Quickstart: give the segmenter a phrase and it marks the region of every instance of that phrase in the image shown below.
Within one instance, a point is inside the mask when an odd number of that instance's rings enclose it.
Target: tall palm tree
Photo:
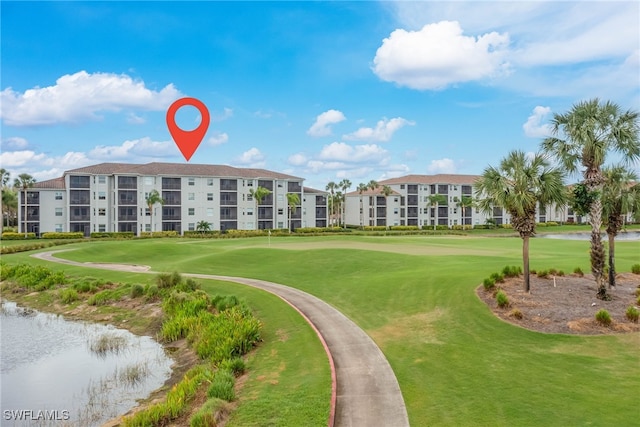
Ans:
[[[272,192],[270,190],[262,186],[258,186],[255,190],[250,188],[250,193],[255,202],[256,210],[255,208],[256,224],[256,230],[259,230],[258,213],[259,205],[261,204],[263,199],[268,196]]]
[[[460,200],[457,201],[457,206],[461,208],[462,212],[462,221],[461,221],[464,228],[465,223],[465,219],[466,209],[472,207],[474,203],[472,197],[464,195],[462,195]]]
[[[363,215],[364,217],[363,202],[363,193],[367,191],[369,189],[368,188],[367,184],[361,183],[357,186],[357,190],[359,194],[360,200],[360,227],[363,228],[364,224],[363,225],[364,220]]]
[[[390,186],[386,185],[383,185],[380,191],[380,192],[385,198],[385,210],[388,205],[388,198],[393,192],[393,191]],[[385,216],[385,222],[388,228],[388,220],[386,214]]]
[[[437,209],[438,205],[447,203],[447,197],[441,194],[433,194],[429,196],[428,197],[428,206],[432,208]],[[434,219],[433,228],[434,232],[436,229],[436,215],[434,215]]]
[[[608,279],[608,284],[610,289],[616,285],[615,276],[615,238],[624,225],[623,219],[627,214],[632,213],[635,217],[640,216],[640,184],[633,185],[637,177],[634,172],[627,169],[623,166],[603,168],[603,174],[605,178],[602,195],[603,211],[603,216],[608,237],[609,254],[608,261],[609,268]]]
[[[598,287],[597,298],[608,299],[603,276],[605,261],[605,253],[600,234],[602,223],[602,203],[600,195],[605,179],[602,171],[607,155],[612,151],[620,153],[625,162],[634,162],[640,158],[638,112],[630,110],[624,111],[616,104],[608,101],[601,103],[597,98],[575,104],[570,111],[564,114],[553,114],[551,135],[542,142],[542,150],[556,157],[569,174],[581,170],[587,191],[593,194],[593,200],[589,207],[589,220],[591,227],[590,251],[591,269]]]
[[[24,226],[25,240],[28,236],[27,231],[28,208],[27,191],[28,189],[33,187],[36,181],[31,175],[24,173],[17,177],[14,182],[14,186],[23,192],[24,200],[24,215],[23,222]]]
[[[342,212],[341,216],[343,227],[344,228],[346,228],[346,223],[345,219],[346,214],[345,209],[346,211],[346,196],[348,189],[352,186],[352,182],[349,180],[345,178],[340,181],[339,186],[342,191]]]
[[[164,206],[164,200],[156,189],[154,189],[149,192],[145,198],[145,201],[150,212],[150,232],[153,232],[153,206],[158,203]]]
[[[566,195],[563,184],[563,173],[557,168],[551,167],[543,155],[537,154],[530,158],[522,151],[511,151],[501,162],[499,167],[488,166],[475,184],[475,194],[479,201],[479,205],[484,212],[491,212],[494,206],[501,206],[510,213],[513,226],[523,240],[523,255],[524,289],[527,293],[530,289],[529,268],[529,238],[535,234],[536,219],[535,215],[537,203],[564,203]]]
[[[330,195],[329,201],[330,201],[329,209],[330,215],[330,225],[333,225],[333,222],[335,219],[336,212],[335,207],[335,199],[334,195],[336,190],[340,187],[335,182],[331,181],[326,186],[326,190],[329,191]]]
[[[211,224],[205,220],[200,220],[196,225],[196,231],[200,232],[203,234],[210,231],[211,229]]]
[[[288,206],[288,223],[289,233],[292,231],[291,226],[291,217],[292,215],[300,204],[300,198],[298,194],[294,193],[288,193],[286,194]]]
[[[0,202],[0,236],[3,232],[5,213],[4,214],[5,205],[5,192],[7,192],[7,186],[9,182],[10,178],[10,173],[5,169],[0,167],[1,187],[1,191],[2,199]]]
[[[374,191],[378,188],[378,182],[374,180],[370,180],[367,184],[367,188],[373,192]],[[373,204],[373,216],[372,214],[373,220],[373,225],[376,225],[376,204],[375,202],[376,200],[374,195],[373,199],[374,203]],[[371,218],[370,221],[371,223]]]

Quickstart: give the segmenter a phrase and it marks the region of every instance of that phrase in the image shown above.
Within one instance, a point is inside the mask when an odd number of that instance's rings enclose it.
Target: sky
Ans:
[[[0,7],[0,165],[12,174],[29,173],[39,181],[61,176],[66,170],[104,162],[186,162],[167,129],[166,111],[177,98],[192,97],[205,103],[211,118],[206,134],[189,162],[262,168],[305,178],[305,185],[323,190],[329,181],[351,180],[354,189],[359,183],[407,175],[444,173],[479,174],[489,165],[496,165],[510,150],[538,151],[554,113],[563,113],[579,102],[596,98],[617,102],[623,109],[640,109],[640,3],[603,1],[383,2],[171,2],[1,2]],[[198,128],[200,113],[194,106],[179,108],[174,119],[182,130]]]

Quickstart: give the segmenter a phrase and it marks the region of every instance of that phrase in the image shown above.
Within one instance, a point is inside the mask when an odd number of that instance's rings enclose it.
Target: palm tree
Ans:
[[[346,194],[348,189],[352,186],[352,182],[349,180],[345,178],[345,179],[341,180],[339,184],[338,184],[340,188],[342,191],[342,212],[341,216],[343,227],[344,228],[346,228],[346,223],[345,218],[346,214],[345,209],[346,211]]]
[[[619,106],[608,101],[601,103],[597,98],[575,104],[569,112],[564,114],[554,114],[552,121],[552,136],[545,139],[542,143],[542,149],[557,158],[567,172],[572,173],[581,170],[584,184],[588,192],[593,194],[593,200],[589,207],[589,220],[591,227],[590,251],[591,269],[598,287],[597,298],[608,299],[603,276],[605,261],[605,253],[600,234],[602,223],[602,203],[600,195],[605,179],[602,170],[607,154],[612,151],[620,152],[625,162],[637,161],[640,157],[638,113],[630,110],[623,112]]]
[[[17,216],[18,202],[18,198],[16,193],[14,189],[8,187],[2,191],[2,207],[6,214],[7,221],[7,225],[15,224],[15,220]]]
[[[447,202],[447,197],[441,194],[433,194],[429,196],[428,197],[428,206],[435,209],[441,204],[446,204]],[[436,229],[436,215],[434,215],[434,219],[433,228],[434,232]]]
[[[367,188],[373,192],[374,191],[378,188],[378,184],[376,180],[371,180],[366,184]],[[376,204],[375,202],[376,200],[374,195],[373,199],[374,203],[373,204],[373,216],[372,214],[373,220],[373,225],[376,225]],[[371,218],[370,221],[371,223]]]
[[[393,191],[390,186],[386,185],[383,185],[380,191],[380,192],[385,198],[385,209],[388,205],[388,198],[393,192]],[[385,222],[388,228],[388,224],[386,214],[385,216]]]
[[[250,188],[250,193],[255,202],[256,210],[255,214],[256,216],[256,231],[259,228],[258,207],[262,202],[263,199],[270,194],[272,194],[270,190],[262,186],[258,186],[255,190]]]
[[[524,289],[528,293],[530,289],[529,270],[529,237],[535,234],[536,217],[535,217],[537,203],[564,203],[565,193],[563,182],[563,173],[557,168],[551,167],[543,155],[537,154],[530,158],[522,151],[511,151],[501,162],[498,168],[490,166],[485,169],[481,177],[475,182],[475,194],[479,201],[480,208],[486,212],[491,212],[494,206],[501,206],[510,213],[513,226],[523,240],[523,255]]]
[[[28,205],[27,194],[27,190],[35,184],[36,180],[29,174],[23,173],[16,178],[13,186],[23,191],[24,201],[24,218],[23,218],[25,238],[26,239],[28,235],[27,233]]]
[[[298,194],[294,193],[287,193],[286,198],[287,196],[288,210],[288,223],[289,233],[292,231],[291,226],[291,218],[292,214],[296,211],[297,207],[300,203],[300,198]]]
[[[1,191],[2,199],[0,202],[0,235],[2,234],[4,225],[4,221],[5,215],[4,216],[5,196],[5,192],[7,192],[7,186],[9,182],[10,178],[10,173],[6,169],[2,168],[0,169],[1,185]]]
[[[205,220],[200,220],[196,225],[196,231],[198,231],[202,233],[203,234],[207,232],[211,231],[211,224]]]
[[[363,228],[363,217],[364,213],[363,206],[363,193],[367,191],[369,189],[368,188],[367,184],[361,183],[360,183],[357,188],[358,194],[359,192],[360,202],[360,227]]]
[[[462,221],[463,229],[465,224],[465,219],[466,209],[472,207],[474,203],[472,197],[464,195],[462,195],[460,200],[458,201],[457,202],[457,206],[461,208],[462,210]]]
[[[330,225],[333,225],[333,220],[334,222],[336,213],[335,211],[335,200],[334,195],[335,191],[339,188],[337,184],[335,182],[331,181],[326,186],[326,190],[330,192],[330,197],[329,199],[330,203],[329,207],[330,217]]]
[[[636,174],[622,166],[603,168],[603,174],[605,178],[602,195],[603,211],[603,216],[608,237],[609,254],[608,261],[609,266],[608,283],[610,289],[616,285],[615,276],[615,238],[624,225],[623,219],[629,212],[635,216],[640,215],[640,184],[632,185],[637,178]]]
[[[160,203],[162,206],[165,203],[159,192],[155,188],[146,195],[145,200],[150,213],[150,232],[153,232],[153,205]]]

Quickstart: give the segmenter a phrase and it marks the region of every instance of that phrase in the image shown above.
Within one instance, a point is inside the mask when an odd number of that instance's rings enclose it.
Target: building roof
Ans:
[[[367,196],[385,196],[382,192],[382,186],[384,185],[379,185],[379,186],[373,189],[368,188],[364,191],[361,194],[358,190],[352,191],[346,194],[348,196],[358,195],[359,197],[360,195]],[[395,195],[400,195],[400,193],[392,189],[390,196]],[[386,183],[386,182],[381,182],[380,184],[388,185]]]
[[[231,177],[261,179],[285,179],[302,180],[302,178],[263,169],[255,168],[238,168],[226,165],[193,164],[181,163],[169,163],[153,162],[145,164],[109,163],[103,163],[70,170],[65,172],[65,174],[82,174],[105,175],[120,174],[153,175],[196,176]]]
[[[59,177],[59,178],[52,179],[35,183],[32,188],[45,189],[64,189],[65,187],[65,182],[63,177]]]
[[[478,175],[447,174],[425,175],[417,175],[407,175],[378,182],[382,185],[405,184],[444,184],[467,185],[474,185],[472,184],[482,176]]]
[[[303,187],[303,189],[304,193],[323,194],[328,194],[328,192],[323,190],[320,190],[309,187]]]

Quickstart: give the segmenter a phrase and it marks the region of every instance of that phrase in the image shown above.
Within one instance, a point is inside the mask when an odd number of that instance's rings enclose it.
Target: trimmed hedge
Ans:
[[[135,233],[133,232],[92,232],[90,235],[91,238],[131,238],[135,237]]]
[[[140,236],[142,238],[155,238],[174,237],[178,237],[179,235],[177,231],[173,230],[171,231],[164,231],[146,232],[142,232]]]
[[[325,233],[333,233],[337,232],[338,233],[350,232],[354,231],[350,228],[334,227],[303,227],[295,229],[295,233],[302,234]]]
[[[36,237],[35,233],[27,233],[26,238],[24,233],[8,232],[3,232],[1,238],[4,240],[20,240],[31,239],[35,239]]]
[[[42,240],[43,239],[80,239],[84,237],[84,233],[80,232],[46,232],[41,235]]]

